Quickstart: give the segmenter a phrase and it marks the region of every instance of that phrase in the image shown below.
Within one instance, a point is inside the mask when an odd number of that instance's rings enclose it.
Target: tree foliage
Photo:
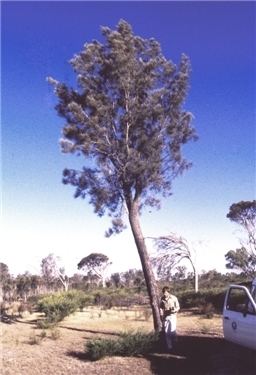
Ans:
[[[8,266],[4,263],[0,262],[0,283],[3,284],[10,278],[10,275]]]
[[[12,284],[11,275],[10,275],[8,266],[4,263],[0,262],[0,302],[2,302],[5,298],[5,293],[9,291]]]
[[[97,253],[92,253],[86,257],[82,258],[82,259],[78,264],[78,270],[82,269],[87,270],[87,272],[89,276],[92,274],[97,275],[97,277],[101,279],[103,283],[103,286],[105,286],[105,280],[106,276],[105,274],[107,267],[112,263],[108,261],[110,260],[109,259],[105,254]]]
[[[226,267],[229,269],[234,269],[242,271],[245,274],[251,278],[255,277],[256,273],[256,257],[250,254],[246,248],[242,247],[235,250],[231,250],[226,253],[225,256],[226,262],[227,260]]]
[[[156,256],[152,257],[152,262],[156,270],[159,277],[167,280],[172,277],[173,272],[180,263],[182,261],[187,259],[193,268],[193,272],[195,281],[195,291],[198,292],[198,272],[196,266],[195,252],[194,252],[189,244],[186,239],[173,233],[166,236],[161,236],[153,240],[157,248],[157,252]]]
[[[240,240],[242,246],[235,250],[231,250],[226,253],[225,256],[227,262],[226,267],[230,269],[235,269],[240,270],[250,277],[255,277],[256,273],[256,200],[251,201],[242,201],[235,203],[231,205],[227,216],[230,220],[240,225],[243,229],[245,233],[246,237],[241,239]]]
[[[116,30],[112,30],[107,27],[102,28],[104,43],[94,40],[90,43],[86,43],[82,51],[73,57],[71,64],[77,76],[77,88],[74,89],[52,78],[47,79],[53,84],[58,100],[56,108],[59,115],[65,119],[61,142],[62,152],[84,156],[84,166],[80,169],[64,169],[63,174],[63,183],[75,186],[75,197],[88,198],[96,213],[101,216],[107,213],[112,217],[112,225],[106,233],[107,237],[126,228],[123,215],[126,210],[143,269],[153,311],[154,324],[159,330],[161,323],[158,308],[158,295],[153,272],[140,226],[139,215],[145,205],[159,207],[161,196],[167,196],[171,194],[173,179],[192,165],[182,155],[182,145],[196,138],[194,129],[191,125],[192,114],[182,108],[187,93],[190,68],[189,58],[184,53],[178,66],[163,56],[160,45],[155,39],[144,39],[134,34],[131,25],[122,19],[118,24]]]
[[[241,201],[237,203],[232,204],[230,207],[229,212],[227,216],[230,220],[242,226],[242,228],[246,231],[250,245],[254,247],[254,250],[256,250],[256,200],[252,200],[254,201]]]
[[[32,275],[28,272],[26,272],[23,274],[18,275],[15,282],[16,282],[16,287],[18,295],[26,301],[27,300],[27,296],[29,293],[31,289],[32,279]]]
[[[66,276],[65,268],[60,266],[60,258],[55,256],[52,252],[47,257],[43,258],[41,262],[41,272],[47,286],[49,287],[53,286],[53,285],[56,280],[56,279],[60,281],[66,291],[68,290],[69,284],[69,279],[67,275]]]
[[[106,40],[105,44],[95,41],[85,44],[84,48],[79,54],[74,56],[71,62],[78,79],[78,89],[74,90],[51,78],[49,80],[54,86],[59,102],[56,108],[60,116],[66,119],[61,144],[63,152],[70,152],[84,155],[89,164],[81,170],[65,169],[63,173],[63,183],[76,186],[75,197],[90,197],[90,203],[94,205],[95,212],[101,216],[107,211],[114,216],[112,229],[107,234],[117,232],[123,228],[122,209],[124,202],[129,205],[131,199],[140,196],[140,208],[145,204],[153,206],[159,204],[159,200],[155,197],[155,193],[171,194],[172,179],[190,166],[181,153],[181,146],[196,137],[194,130],[190,125],[192,114],[181,109],[187,91],[190,66],[188,57],[182,55],[180,65],[176,66],[162,55],[159,43],[153,38],[146,40],[134,35],[130,25],[124,21],[120,21],[115,32],[103,26],[102,33]]]

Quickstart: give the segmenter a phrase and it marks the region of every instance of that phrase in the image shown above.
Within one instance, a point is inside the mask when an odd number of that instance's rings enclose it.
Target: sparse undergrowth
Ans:
[[[185,357],[180,361],[174,357],[162,353],[158,346],[147,354],[147,349],[142,349],[142,341],[137,338],[131,337],[132,345],[127,337],[122,355],[119,348],[118,356],[114,357],[107,354],[104,359],[90,361],[88,351],[85,354],[85,340],[92,341],[103,337],[110,338],[116,337],[116,341],[122,340],[121,332],[126,331],[149,333],[152,328],[152,317],[148,320],[141,314],[137,314],[134,308],[130,310],[121,308],[117,309],[104,310],[100,307],[89,307],[66,318],[64,322],[58,324],[57,331],[51,330],[41,330],[35,329],[35,321],[41,315],[37,312],[8,324],[0,323],[3,330],[3,360],[4,368],[3,375],[15,375],[70,374],[74,375],[83,374],[103,374],[107,375],[118,374],[126,375],[137,374],[144,375],[169,373],[174,374],[238,373],[249,375],[255,373],[249,359],[244,355],[240,348],[237,352],[222,339],[222,330],[221,317],[217,314],[210,320],[203,315],[195,314],[194,309],[187,311],[181,311],[178,315],[178,354]],[[136,350],[135,340],[139,341],[139,351]],[[204,362],[205,372],[202,372],[202,362]],[[146,355],[140,354],[141,349]],[[90,318],[93,310],[93,319]]]

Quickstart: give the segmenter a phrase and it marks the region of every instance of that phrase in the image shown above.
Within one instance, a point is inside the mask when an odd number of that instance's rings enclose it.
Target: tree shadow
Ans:
[[[179,336],[175,349],[172,353],[165,353],[161,344],[151,353],[144,356],[150,363],[152,373],[158,375],[215,375],[219,374],[226,375],[252,375],[256,374],[256,366],[255,353],[245,348],[227,342],[223,339],[219,337],[189,336]],[[68,351],[66,355],[82,361],[92,361],[86,352],[78,351]]]
[[[88,329],[82,329],[73,327],[69,327],[61,325],[57,326],[60,328],[61,328],[74,331],[82,332],[86,333],[97,334],[109,336],[117,336],[117,337],[121,335],[119,332],[111,331],[104,331]]]
[[[82,361],[90,361],[91,363],[91,359],[89,357],[88,353],[80,351],[70,351],[66,352],[66,354],[67,356],[75,358]]]
[[[228,343],[222,338],[218,337],[190,336],[179,336],[175,349],[171,354],[160,353],[153,353],[145,357],[151,362],[152,372],[159,375],[169,374],[176,375],[214,375],[218,374],[233,375],[251,375],[256,374],[256,370],[255,351],[253,354],[250,350]]]
[[[2,323],[9,324],[13,324],[17,322],[17,317],[13,316],[14,315],[5,314],[1,314],[0,316],[0,320]]]
[[[23,318],[21,314],[11,314],[3,313],[1,314],[0,315],[0,322],[7,324],[13,324],[18,323],[30,325],[34,325],[37,324],[38,321],[43,320],[45,319],[43,318],[40,319],[39,317],[35,319],[29,320],[25,320],[21,319]]]

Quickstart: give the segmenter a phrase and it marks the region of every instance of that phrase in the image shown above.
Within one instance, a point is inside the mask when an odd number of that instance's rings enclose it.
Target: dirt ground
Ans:
[[[85,350],[86,341],[93,338],[108,338],[117,336],[121,331],[141,330],[148,331],[152,329],[152,320],[144,310],[136,309],[131,311],[123,310],[100,310],[93,307],[68,317],[53,330],[43,330],[36,327],[35,320],[41,317],[36,313],[12,320],[4,320],[1,324],[1,375],[77,375],[85,374],[90,375],[99,374],[104,375],[161,374],[188,375],[186,374],[207,375],[256,375],[256,362],[255,353],[243,348],[231,344],[224,341],[222,335],[222,325],[220,316],[215,316],[211,319],[204,318],[191,312],[180,312],[178,318],[178,340],[174,354],[167,354],[160,350],[156,353],[152,353],[144,357],[109,357],[92,363],[87,357]]]

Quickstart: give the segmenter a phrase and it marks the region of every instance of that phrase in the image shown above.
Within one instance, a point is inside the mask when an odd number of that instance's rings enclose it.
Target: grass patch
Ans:
[[[58,328],[53,328],[52,330],[51,328],[50,334],[50,338],[53,340],[58,340],[61,336],[60,330],[56,329]]]

